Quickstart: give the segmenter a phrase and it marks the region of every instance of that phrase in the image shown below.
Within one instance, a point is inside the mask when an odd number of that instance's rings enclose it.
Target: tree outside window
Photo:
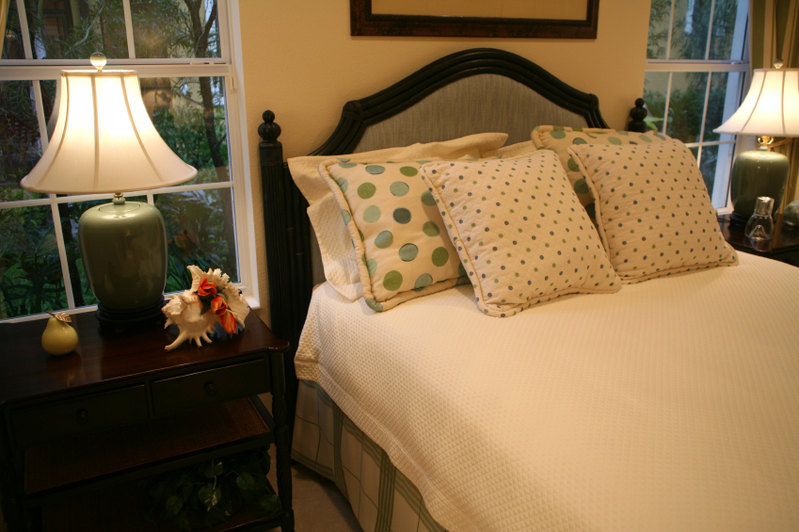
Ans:
[[[685,142],[695,154],[714,206],[721,209],[727,205],[729,171],[733,156],[735,140],[733,136],[713,134],[713,129],[718,126],[738,108],[749,68],[747,38],[748,0],[651,0],[651,8],[644,95],[649,114],[648,120],[651,127]]]
[[[4,44],[0,83],[0,235],[0,319],[38,314],[48,310],[72,309],[96,303],[84,274],[77,239],[77,221],[84,210],[108,199],[100,196],[71,197],[32,193],[19,187],[19,182],[38,161],[48,140],[48,130],[54,123],[56,83],[60,70],[72,66],[85,68],[90,53],[101,50],[109,59],[109,68],[132,68],[139,71],[143,99],[156,128],[170,147],[185,161],[199,170],[197,176],[187,183],[154,192],[127,195],[131,200],[148,201],[158,207],[165,219],[169,257],[167,292],[182,290],[191,284],[186,265],[221,268],[235,281],[241,281],[237,251],[241,237],[237,234],[234,188],[242,182],[231,175],[229,135],[230,128],[228,87],[233,74],[226,56],[230,47],[219,27],[226,28],[217,0],[25,0],[20,11],[12,1]]]

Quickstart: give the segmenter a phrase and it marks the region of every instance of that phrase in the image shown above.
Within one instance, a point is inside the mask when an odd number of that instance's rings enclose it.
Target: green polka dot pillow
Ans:
[[[617,292],[621,284],[606,255],[593,224],[577,198],[555,154],[548,151],[539,151],[526,158],[430,163],[422,167],[423,176],[435,198],[448,233],[474,288],[477,306],[487,315],[503,317],[515,314],[529,307],[569,293]]]
[[[597,225],[604,245],[616,271],[625,282],[634,282],[689,271],[737,263],[736,253],[725,241],[719,229],[716,212],[712,205],[696,161],[688,148],[678,141],[636,145],[593,145],[573,146],[570,151],[596,197]]]
[[[548,149],[553,151],[557,154],[578,197],[592,218],[594,218],[594,199],[576,163],[569,155],[568,148],[574,145],[589,144],[608,144],[612,145],[635,144],[647,144],[669,140],[669,136],[656,132],[639,133],[613,129],[593,128],[577,128],[561,126],[544,125],[534,128],[531,134],[533,142],[537,149]]]
[[[320,165],[320,173],[330,187],[341,209],[341,214],[350,233],[360,264],[360,278],[370,280],[363,284],[364,301],[375,311],[387,310],[406,300],[448,288],[460,282],[466,283],[465,273],[444,229],[434,200],[421,179],[419,172],[421,163],[407,162],[370,164],[332,160]]]
[[[318,247],[325,278],[342,296],[352,301],[362,298],[363,292],[358,260],[355,256],[348,229],[341,219],[339,206],[327,183],[319,174],[320,164],[332,158],[328,155],[291,157],[287,161],[292,179],[308,202],[307,212]],[[447,140],[385,148],[372,151],[340,155],[339,158],[354,162],[404,161],[421,159],[430,160],[447,160],[465,157],[481,157],[484,152],[496,153],[507,139],[507,133],[480,133]]]

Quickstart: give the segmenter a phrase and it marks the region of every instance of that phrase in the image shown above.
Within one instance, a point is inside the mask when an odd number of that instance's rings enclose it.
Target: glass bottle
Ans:
[[[753,214],[749,219],[745,227],[744,233],[750,240],[753,246],[757,249],[768,245],[773,235],[774,229],[774,225],[772,217],[772,210],[774,202],[773,198],[765,196],[759,196],[757,200]]]

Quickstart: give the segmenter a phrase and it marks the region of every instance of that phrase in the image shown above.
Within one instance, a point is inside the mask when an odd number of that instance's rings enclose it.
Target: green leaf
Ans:
[[[236,481],[237,486],[242,490],[252,490],[256,488],[256,483],[254,478],[251,474],[247,472],[243,472],[237,476]]]
[[[168,516],[173,517],[177,516],[180,512],[183,506],[183,502],[180,497],[174,495],[167,498],[165,502],[165,510]]]
[[[259,501],[259,506],[266,512],[270,515],[279,513],[282,509],[279,497],[275,494],[265,494]]]

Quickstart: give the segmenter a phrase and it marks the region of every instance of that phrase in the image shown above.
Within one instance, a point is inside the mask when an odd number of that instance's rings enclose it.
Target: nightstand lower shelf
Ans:
[[[146,479],[163,472],[258,448],[266,450],[273,440],[263,409],[257,407],[255,397],[213,405],[207,408],[133,425],[111,432],[75,437],[28,448],[25,453],[25,490],[29,507],[41,507],[41,530],[70,530],[75,531],[108,530],[110,525],[115,530],[174,530],[170,524],[155,524],[146,519],[146,511],[151,505],[147,497]],[[259,524],[280,524],[279,516],[260,515],[256,510],[235,515],[212,530],[236,530],[246,525],[248,529]]]
[[[91,493],[91,505],[86,505],[86,497],[70,496],[46,505],[42,512],[42,530],[49,532],[106,532],[110,530],[117,532],[179,532],[179,526],[166,522],[154,522],[142,508],[147,508],[150,503],[139,481],[121,486],[116,490]],[[261,530],[280,526],[280,516],[264,515],[261,511],[245,509],[237,513],[224,522],[211,527],[202,528],[202,532],[244,531]]]
[[[45,495],[63,488],[73,489],[81,484],[90,487],[112,475],[122,483],[132,477],[148,476],[163,470],[166,463],[170,469],[181,464],[195,463],[209,452],[222,452],[229,447],[232,452],[269,444],[272,440],[266,422],[250,400],[245,398],[182,414],[133,425],[111,432],[76,437],[27,448],[25,460],[25,493],[29,496]]]

